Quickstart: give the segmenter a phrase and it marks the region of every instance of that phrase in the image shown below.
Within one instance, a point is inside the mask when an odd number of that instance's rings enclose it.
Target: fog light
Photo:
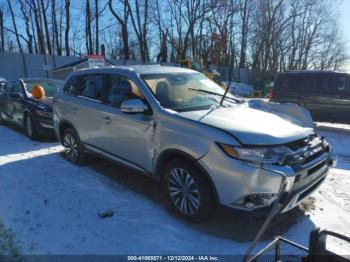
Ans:
[[[277,194],[275,193],[262,193],[260,194],[252,194],[244,197],[234,202],[234,205],[239,206],[246,209],[256,209],[266,207],[271,205],[277,198]]]

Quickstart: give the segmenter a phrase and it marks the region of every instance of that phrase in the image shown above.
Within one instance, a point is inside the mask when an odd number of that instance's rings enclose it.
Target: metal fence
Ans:
[[[297,244],[281,237],[276,237],[273,241],[257,254],[256,256],[249,260],[249,262],[275,262],[279,261],[298,262],[303,261],[303,258],[308,255],[308,249],[305,247]]]

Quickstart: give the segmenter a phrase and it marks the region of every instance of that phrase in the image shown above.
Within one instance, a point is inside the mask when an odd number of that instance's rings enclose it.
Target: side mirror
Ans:
[[[124,113],[143,113],[148,109],[147,105],[145,105],[143,101],[139,99],[128,99],[130,100],[126,100],[121,103],[120,110]]]
[[[306,260],[313,262],[318,261],[325,262],[334,261],[341,262],[350,261],[345,258],[345,254],[344,250],[348,250],[350,246],[350,238],[344,235],[326,230],[321,231],[318,227],[310,233],[309,246],[309,255],[310,259]],[[334,243],[338,243],[342,248],[340,249],[334,245]]]

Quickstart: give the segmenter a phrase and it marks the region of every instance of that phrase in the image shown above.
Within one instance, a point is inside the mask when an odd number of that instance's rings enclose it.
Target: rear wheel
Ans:
[[[64,156],[71,162],[77,164],[81,164],[84,162],[85,156],[84,150],[81,142],[78,135],[75,130],[71,128],[67,128],[64,132],[62,139],[62,143],[65,148],[64,152]]]
[[[32,117],[28,114],[26,114],[24,118],[25,131],[27,136],[31,139],[35,139],[37,137],[37,133],[34,125]]]
[[[2,116],[2,114],[0,111],[0,125],[6,125],[7,123]]]
[[[174,159],[166,166],[165,171],[164,182],[163,180],[164,187],[170,201],[177,211],[179,213],[188,220],[199,222],[205,220],[212,215],[215,208],[215,203],[212,191],[209,183],[207,180],[197,167],[189,161],[181,159]]]

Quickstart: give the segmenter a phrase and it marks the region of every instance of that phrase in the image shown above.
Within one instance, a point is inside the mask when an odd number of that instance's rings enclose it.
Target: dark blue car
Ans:
[[[23,78],[8,82],[0,88],[0,124],[3,124],[7,122],[14,124],[24,129],[28,137],[32,139],[39,137],[54,137],[53,124],[53,111],[52,107],[53,99],[56,95],[63,82],[59,80],[32,78]],[[34,98],[31,93],[34,85],[39,85],[43,87],[45,91],[45,97],[38,99]]]

